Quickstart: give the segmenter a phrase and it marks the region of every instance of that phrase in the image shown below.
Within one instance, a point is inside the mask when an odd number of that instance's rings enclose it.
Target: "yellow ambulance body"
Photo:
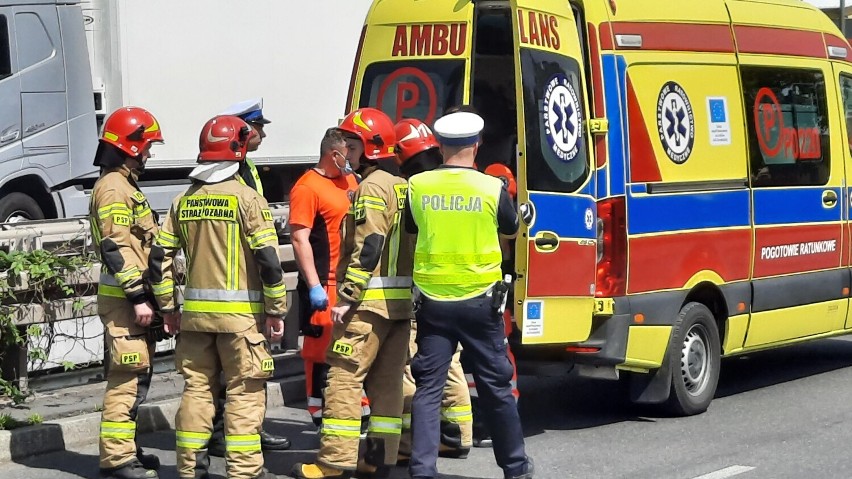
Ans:
[[[798,0],[589,0],[585,1],[545,0],[375,0],[368,14],[354,67],[348,108],[377,106],[394,119],[418,118],[431,125],[450,106],[472,103],[486,120],[477,166],[502,163],[516,171],[522,227],[516,242],[515,316],[523,347],[516,351],[520,356],[571,359],[585,375],[613,379],[629,373],[632,401],[667,404],[681,415],[704,412],[715,394],[722,357],[850,332],[850,197],[844,173],[852,167],[847,121],[852,120],[852,50],[833,23],[820,11]]]

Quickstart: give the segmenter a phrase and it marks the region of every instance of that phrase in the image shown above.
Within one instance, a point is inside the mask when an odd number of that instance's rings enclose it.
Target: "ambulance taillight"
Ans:
[[[597,205],[598,220],[597,229],[597,254],[596,287],[595,291],[597,297],[612,297],[624,295],[626,290],[626,264],[627,242],[625,206],[624,196],[599,201]]]

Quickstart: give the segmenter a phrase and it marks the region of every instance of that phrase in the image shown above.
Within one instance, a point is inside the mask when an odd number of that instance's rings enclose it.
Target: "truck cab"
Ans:
[[[0,0],[0,179],[0,222],[63,216],[64,208],[60,195],[53,188],[84,171],[73,171],[75,165],[90,164],[95,152],[97,135],[92,90],[91,74],[81,11],[76,2],[56,0]]]

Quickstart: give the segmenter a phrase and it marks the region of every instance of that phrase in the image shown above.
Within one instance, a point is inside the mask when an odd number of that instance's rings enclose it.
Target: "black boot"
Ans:
[[[159,457],[153,454],[145,454],[141,447],[137,447],[136,458],[142,465],[145,469],[154,470],[159,470],[160,466],[160,461]]]
[[[160,479],[156,471],[144,468],[138,459],[133,459],[124,465],[114,468],[100,469],[100,474],[102,478],[109,479]]]
[[[511,476],[504,476],[508,479],[534,479],[534,462],[531,457],[527,456],[526,459],[527,459],[525,467],[525,472],[519,475]]]
[[[209,455],[207,449],[204,449],[196,451],[196,457],[195,474],[194,479],[209,479],[210,477],[209,473],[210,461]]]
[[[259,475],[254,478],[255,479],[278,479],[278,476],[271,473],[264,469]]]
[[[224,435],[223,433],[217,433],[215,431],[208,442],[208,452],[210,456],[225,457],[226,447]]]
[[[261,446],[263,451],[279,451],[288,450],[291,446],[291,442],[287,437],[275,435],[265,431],[261,431],[260,434]]]

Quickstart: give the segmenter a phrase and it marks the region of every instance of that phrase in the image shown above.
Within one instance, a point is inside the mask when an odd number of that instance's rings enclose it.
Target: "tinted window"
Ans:
[[[11,53],[10,40],[6,16],[0,14],[0,80],[11,75],[11,68],[10,55]]]
[[[528,186],[530,190],[573,192],[585,183],[590,171],[584,134],[582,128],[585,115],[583,108],[583,91],[579,75],[580,67],[574,59],[546,52],[526,48],[521,50],[521,57],[526,136],[526,154]]]
[[[840,75],[840,83],[843,105],[845,116],[844,120],[847,133],[847,141],[849,144],[850,153],[852,153],[852,77],[845,75]]]
[[[407,118],[417,118],[431,126],[443,113],[445,109],[460,104],[462,100],[462,88],[465,62],[461,60],[435,60],[431,61],[397,62],[374,63],[366,69],[362,83],[359,107],[372,107],[380,109],[389,115],[394,122]]]
[[[765,186],[823,185],[827,183],[829,176],[830,155],[825,78],[821,71],[762,67],[742,67],[743,94],[747,111],[746,118],[748,130],[750,164],[753,186]]]

